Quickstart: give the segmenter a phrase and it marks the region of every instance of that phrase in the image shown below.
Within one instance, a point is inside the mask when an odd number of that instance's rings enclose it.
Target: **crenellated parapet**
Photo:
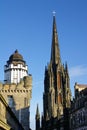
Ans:
[[[13,95],[13,96],[15,100],[15,103],[17,99],[19,102],[20,102],[22,98],[27,98],[28,102],[28,106],[30,106],[30,104],[29,103],[32,96],[32,76],[30,75],[31,76],[26,76],[22,79],[24,80],[19,81],[21,82],[17,84],[12,83],[14,84],[0,84],[0,93],[5,97],[7,102],[8,102],[8,95],[11,96],[9,95]],[[25,105],[21,104],[23,105],[19,105],[23,107]]]

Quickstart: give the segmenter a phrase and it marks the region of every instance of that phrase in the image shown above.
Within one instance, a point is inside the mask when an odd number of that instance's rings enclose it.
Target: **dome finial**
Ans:
[[[16,48],[15,53],[18,53],[18,50]]]

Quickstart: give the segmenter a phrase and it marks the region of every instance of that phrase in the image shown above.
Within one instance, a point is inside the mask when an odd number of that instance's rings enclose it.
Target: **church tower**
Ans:
[[[57,118],[58,120],[62,118],[64,114],[64,110],[65,108],[69,108],[70,107],[71,93],[70,91],[69,76],[67,62],[64,66],[61,61],[61,60],[59,44],[57,31],[56,22],[55,16],[53,16],[53,23],[52,38],[51,55],[50,62],[45,68],[44,86],[43,102],[44,120],[46,121],[51,120],[53,118]]]

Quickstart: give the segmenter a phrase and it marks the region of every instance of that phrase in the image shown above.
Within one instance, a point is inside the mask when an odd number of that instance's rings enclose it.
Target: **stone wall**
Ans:
[[[3,129],[8,130],[12,130],[10,129],[15,130],[19,130],[20,127],[20,130],[24,130],[22,126],[19,122],[18,120],[10,108],[1,94],[0,95],[0,130]]]
[[[32,96],[31,97],[32,93],[32,76],[30,75],[26,77],[25,76],[23,80],[21,80],[21,82],[16,85],[17,84],[0,84],[0,92],[3,96],[13,112],[14,112],[17,118],[25,129],[26,130],[30,129],[29,128],[30,116],[29,112],[30,104],[30,100]]]

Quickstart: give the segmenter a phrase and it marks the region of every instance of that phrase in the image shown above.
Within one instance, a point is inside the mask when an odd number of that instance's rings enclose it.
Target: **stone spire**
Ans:
[[[36,115],[36,130],[39,130],[40,128],[40,115],[38,105],[37,103]]]
[[[66,79],[67,77],[69,81],[69,74],[67,62],[65,64],[65,69]]]
[[[56,24],[55,14],[53,17],[53,28],[52,37],[52,41],[51,54],[51,60],[52,64],[61,64],[60,51],[59,46],[58,37]]]
[[[39,107],[38,109],[38,105],[37,103],[36,115],[39,119],[40,118]]]
[[[68,74],[68,66],[66,61],[65,65],[65,69]]]

